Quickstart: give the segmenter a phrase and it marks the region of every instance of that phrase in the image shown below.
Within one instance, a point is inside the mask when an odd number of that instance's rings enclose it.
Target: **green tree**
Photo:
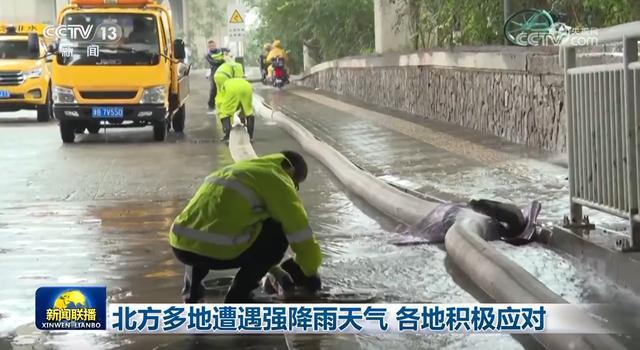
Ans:
[[[503,0],[382,0],[386,1],[400,1],[402,5],[398,9],[399,19],[396,26],[404,25],[408,18],[415,50],[428,47],[446,47],[456,45],[478,45],[497,44],[502,42],[503,13],[502,12]],[[575,27],[586,27],[599,28],[632,21],[640,19],[640,1],[634,0],[511,0],[514,13],[522,9],[533,8],[550,10],[554,12],[562,12],[568,15],[568,24]]]
[[[468,0],[464,1],[454,0],[395,0],[400,2],[398,9],[398,21],[395,26],[405,25],[408,19],[414,49],[418,49],[430,47],[444,47],[462,44],[470,45],[477,44],[490,44],[499,43],[501,39],[502,23],[502,0]]]
[[[578,27],[591,27],[596,28],[609,26],[634,21],[640,19],[640,2],[636,0],[546,0],[543,5],[546,8],[552,8],[557,11],[565,12],[569,17],[568,22],[572,25]]]
[[[374,45],[374,33],[373,0],[367,0],[246,0],[246,5],[259,9],[260,19],[260,24],[250,35],[252,48],[248,48],[247,52],[260,52],[263,43],[279,39],[290,53],[291,62],[290,66],[295,70],[300,70],[302,63],[302,50],[303,42],[307,41],[318,47],[316,60],[321,61],[329,60],[350,55],[354,55],[372,52]]]
[[[226,8],[222,8],[217,0],[188,0],[186,2],[188,7],[187,11],[189,24],[185,39],[192,53],[192,65],[199,68],[206,67],[204,56],[205,52],[203,47],[198,47],[198,43],[194,42],[196,37],[203,37],[208,38],[212,36],[225,20],[226,12]]]

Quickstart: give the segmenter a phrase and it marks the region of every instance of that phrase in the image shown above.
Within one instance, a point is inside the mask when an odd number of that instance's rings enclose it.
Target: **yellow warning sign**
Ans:
[[[244,21],[241,15],[237,9],[236,8],[233,12],[229,21],[229,23],[237,23],[235,24],[243,23]]]

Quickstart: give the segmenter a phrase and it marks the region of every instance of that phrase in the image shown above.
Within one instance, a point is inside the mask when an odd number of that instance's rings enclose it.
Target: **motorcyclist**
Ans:
[[[263,83],[266,82],[268,68],[270,64],[266,59],[268,55],[272,48],[272,44],[271,43],[267,43],[263,45],[264,52],[260,55],[259,60],[259,64],[261,72],[262,78]]]
[[[266,60],[269,65],[268,70],[268,74],[271,79],[273,76],[273,68],[271,64],[273,59],[281,56],[284,60],[285,66],[285,74],[288,78],[288,56],[283,48],[282,48],[280,40],[276,39],[273,43],[271,50],[267,56]]]

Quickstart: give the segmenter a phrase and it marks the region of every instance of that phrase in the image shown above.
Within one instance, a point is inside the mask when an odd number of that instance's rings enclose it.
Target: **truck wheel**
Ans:
[[[77,126],[73,129],[75,129],[75,133],[78,134],[84,134],[86,127],[84,126]]]
[[[184,131],[186,112],[186,105],[182,105],[176,112],[173,117],[172,121],[172,125],[175,132],[177,132],[181,133]]]
[[[63,143],[73,143],[75,139],[75,126],[70,122],[65,122],[61,121],[60,124],[60,132]]]
[[[53,113],[52,104],[51,92],[51,88],[49,85],[49,87],[45,104],[37,107],[37,121],[40,122],[48,122],[52,117]]]
[[[37,109],[37,121],[40,122],[48,122],[49,120],[49,114],[48,110],[47,105],[42,105],[44,106],[38,106]]]
[[[166,121],[162,121],[158,122],[154,122],[153,126],[154,140],[157,141],[164,141],[166,137],[167,133],[167,130]]]
[[[99,133],[100,129],[100,124],[91,124],[87,126],[87,130],[92,134],[96,134]]]

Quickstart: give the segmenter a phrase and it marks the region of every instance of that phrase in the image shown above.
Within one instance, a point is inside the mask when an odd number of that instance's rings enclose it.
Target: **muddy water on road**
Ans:
[[[0,267],[0,279],[6,285],[0,288],[0,349],[192,349],[215,348],[246,349],[280,349],[288,347],[303,349],[390,349],[477,348],[516,349],[522,346],[509,336],[480,336],[466,337],[459,335],[420,336],[308,337],[275,337],[115,336],[103,333],[47,333],[36,331],[33,325],[34,292],[38,286],[80,283],[107,285],[111,302],[179,302],[182,268],[175,260],[166,241],[168,226],[212,164],[209,151],[217,152],[218,167],[232,161],[224,146],[215,151],[209,122],[201,117],[196,134],[203,143],[145,144],[128,154],[123,153],[129,146],[88,142],[93,136],[85,135],[85,144],[63,147],[48,137],[57,136],[55,127],[21,127],[37,144],[19,146],[24,136],[3,140],[30,151],[23,164],[5,153],[7,164],[12,164],[12,176],[3,182],[9,190],[0,206],[0,237],[4,238],[0,251]],[[451,267],[441,246],[396,247],[389,244],[395,224],[343,191],[321,165],[309,158],[312,175],[301,192],[326,257],[322,272],[325,285],[339,288],[372,289],[386,302],[474,302],[475,297],[457,284],[462,274]],[[299,147],[282,132],[258,121],[255,150],[260,154]],[[67,196],[69,189],[95,183],[94,179],[86,174],[105,173],[112,175],[97,192]],[[166,147],[181,157],[168,157],[163,160],[175,166],[176,173],[162,172],[165,166],[146,157],[164,153]],[[36,190],[24,184],[25,174],[42,174],[63,186],[50,185],[40,177],[32,176],[39,185]],[[109,163],[106,171],[95,155],[126,160]],[[566,294],[580,296],[579,284],[569,283]],[[220,302],[222,295],[207,295],[208,302]],[[139,165],[143,172],[125,171]],[[147,133],[140,131],[140,138],[148,138]],[[70,157],[73,163],[61,163]]]
[[[6,243],[0,256],[0,265],[12,267],[2,271],[2,281],[16,281],[13,287],[0,289],[0,349],[197,349],[221,346],[234,349],[294,348],[299,349],[386,349],[481,348],[512,349],[522,347],[510,336],[483,336],[465,337],[460,335],[422,336],[304,337],[298,336],[276,337],[115,336],[102,333],[42,333],[33,329],[33,293],[39,285],[78,283],[107,285],[109,298],[113,302],[179,302],[182,267],[176,262],[166,244],[167,230],[171,221],[184,204],[184,199],[172,201],[115,201],[21,204],[4,207],[0,212],[0,233]],[[301,192],[325,256],[322,274],[326,287],[374,290],[383,302],[472,302],[476,299],[453,281],[445,260],[446,253],[439,246],[397,247],[389,244],[395,224],[343,192],[319,164],[310,158],[311,173]],[[263,154],[284,148],[297,149],[296,145],[276,128],[268,132],[263,128],[261,137],[282,141],[257,146],[259,154]],[[208,302],[220,302],[222,295],[208,295]],[[219,158],[221,166],[231,160],[221,151]]]

